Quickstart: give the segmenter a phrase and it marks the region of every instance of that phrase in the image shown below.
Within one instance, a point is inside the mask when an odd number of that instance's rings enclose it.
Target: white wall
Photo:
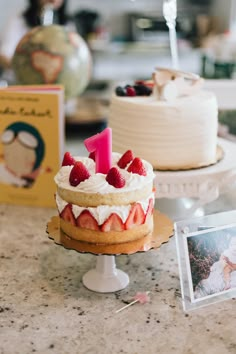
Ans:
[[[8,19],[11,15],[13,13],[22,11],[22,9],[24,9],[27,3],[27,1],[25,0],[0,0],[0,30],[1,32],[4,27],[4,26]]]

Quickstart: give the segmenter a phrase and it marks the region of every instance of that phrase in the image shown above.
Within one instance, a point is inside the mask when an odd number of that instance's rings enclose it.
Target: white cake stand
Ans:
[[[138,252],[146,252],[152,249],[158,249],[172,237],[174,232],[174,225],[172,220],[166,215],[155,209],[153,214],[154,224],[154,228],[152,233],[146,237],[144,241],[140,239],[136,241],[114,245],[95,244],[91,244],[73,239],[70,238],[63,233],[60,228],[59,216],[53,216],[47,224],[47,229],[48,237],[54,241],[58,245],[62,246],[67,249],[74,250],[81,253],[90,253],[96,255],[96,264],[95,268],[90,270],[83,275],[82,280],[83,285],[90,290],[101,293],[106,293],[113,292],[124,289],[129,283],[129,276],[123,271],[116,268],[115,257],[121,254],[134,254]]]
[[[156,171],[155,185],[156,189],[157,207],[161,212],[165,212],[168,216],[175,220],[186,218],[194,215],[199,216],[204,213],[202,207],[218,198],[220,194],[235,183],[236,177],[236,143],[220,138],[219,139],[218,143],[224,152],[224,156],[222,160],[212,166],[184,171]]]
[[[115,255],[98,255],[96,262],[96,267],[90,270],[83,276],[82,281],[84,286],[90,290],[103,293],[113,292],[124,289],[129,283],[129,278],[128,274],[116,268]]]

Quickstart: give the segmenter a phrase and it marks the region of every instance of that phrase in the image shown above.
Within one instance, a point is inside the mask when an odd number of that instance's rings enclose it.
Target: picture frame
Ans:
[[[187,311],[218,302],[236,297],[236,210],[214,214],[207,216],[176,222],[174,226],[175,228],[176,244],[178,261],[181,287],[182,301],[184,311]]]

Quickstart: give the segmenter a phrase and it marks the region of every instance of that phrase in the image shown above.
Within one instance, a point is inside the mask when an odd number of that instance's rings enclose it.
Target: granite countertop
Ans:
[[[56,209],[26,207],[0,204],[0,354],[54,353],[59,354],[155,354],[159,353],[174,354],[193,354],[197,353],[218,354],[236,353],[235,327],[236,323],[235,307],[236,303],[234,299],[185,313],[181,304],[180,284],[176,253],[175,236],[159,249],[131,255],[121,255],[116,257],[116,267],[129,274],[130,282],[125,289],[112,293],[96,293],[85,288],[82,282],[82,276],[96,265],[96,255],[82,254],[72,250],[67,250],[50,240],[46,232],[46,226],[52,216],[57,215]],[[209,214],[236,209],[236,185],[234,185],[216,200],[205,207],[205,214]],[[132,301],[135,293],[150,291],[150,301],[143,305],[138,303],[118,313],[115,311]],[[82,140],[68,140],[65,148],[73,154],[81,155],[87,153]],[[157,199],[156,205],[160,211],[161,201]]]
[[[54,244],[47,236],[46,225],[50,218],[57,213],[55,209],[50,209],[0,205],[0,317],[0,354],[57,353],[109,354],[114,353],[142,354],[173,353],[178,354],[192,353],[223,354],[236,352],[236,339],[235,334],[236,318],[235,311],[236,301],[232,299],[187,313],[183,311],[180,296],[180,285],[174,237],[159,249],[132,255],[116,256],[116,266],[129,274],[130,284],[123,290],[113,293],[102,294],[93,292],[85,288],[82,283],[82,276],[95,265],[96,256],[89,254],[81,254]],[[207,214],[236,208],[236,192],[235,188],[206,207]],[[136,304],[119,313],[114,312],[129,302],[138,291],[150,291],[150,302],[143,304]]]

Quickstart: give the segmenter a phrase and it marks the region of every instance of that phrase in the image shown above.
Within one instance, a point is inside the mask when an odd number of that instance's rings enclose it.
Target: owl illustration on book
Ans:
[[[41,166],[45,153],[45,144],[43,139],[38,130],[33,126],[24,122],[18,121],[6,127],[1,136],[1,142],[3,145],[3,163],[0,163],[0,183],[9,184],[15,186],[27,188],[31,187],[34,183],[41,171]]]

